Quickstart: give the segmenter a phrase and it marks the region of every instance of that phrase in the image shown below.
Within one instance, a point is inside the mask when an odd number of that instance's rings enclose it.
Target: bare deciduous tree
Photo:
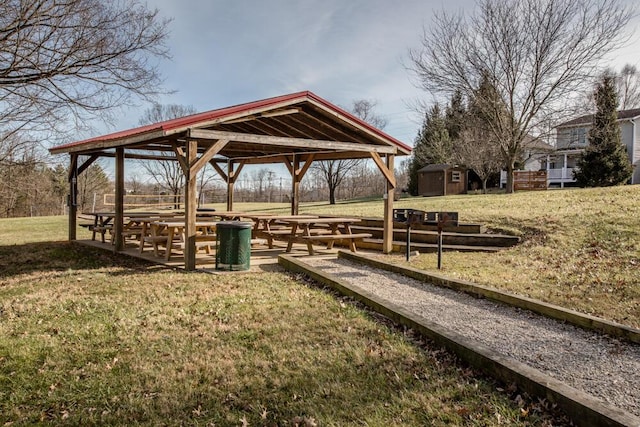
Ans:
[[[623,110],[627,109],[640,108],[640,73],[636,66],[627,63],[616,76],[617,89],[619,96],[619,109]]]
[[[471,125],[461,132],[456,149],[456,154],[460,163],[473,170],[478,176],[482,182],[482,191],[486,194],[487,186],[487,182],[490,177],[501,170],[503,164],[500,154],[498,145],[487,140],[492,137],[485,129],[477,125]]]
[[[94,163],[81,174],[78,177],[78,206],[81,212],[89,210],[93,210],[93,203],[94,199],[98,194],[102,195],[108,191],[110,187],[110,181],[102,168],[98,163]]]
[[[383,129],[387,124],[387,119],[383,117],[376,115],[374,111],[377,105],[377,101],[371,100],[362,99],[354,101],[351,110],[352,113],[359,118],[368,123],[379,129]]]
[[[329,204],[336,204],[336,190],[353,169],[362,161],[358,159],[342,159],[340,160],[333,160],[318,162],[313,165],[315,172],[326,182],[329,192]],[[387,122],[385,118],[378,116],[373,112],[377,102],[368,100],[357,100],[353,102],[352,113],[366,122],[380,129],[384,128]]]
[[[71,119],[79,123],[89,117],[105,117],[111,109],[133,102],[134,97],[147,97],[158,93],[162,78],[150,59],[168,56],[165,44],[168,21],[159,18],[157,10],[149,10],[144,2],[136,0],[67,0],[63,1],[45,0],[5,0],[0,3],[0,105],[0,131],[4,134],[31,131],[63,131]]]
[[[254,194],[254,201],[263,201],[266,199],[264,195],[265,195],[266,185],[269,178],[272,172],[267,168],[264,167],[259,169],[252,171],[250,175],[251,189]]]
[[[138,163],[147,173],[160,187],[169,190],[174,197],[174,203],[177,207],[184,185],[184,174],[179,163],[175,159],[175,154],[160,151],[152,153],[159,157],[166,157],[166,160],[145,160]],[[197,113],[194,107],[176,104],[156,104],[145,110],[139,121],[140,125],[155,123],[186,116]]]
[[[564,120],[570,112],[567,107],[587,78],[598,74],[598,68],[603,57],[626,42],[625,28],[632,16],[632,11],[618,0],[599,1],[581,0],[480,0],[475,14],[468,16],[443,12],[436,14],[433,24],[424,31],[421,49],[410,51],[411,70],[415,73],[422,88],[432,93],[452,95],[458,90],[469,97],[485,75],[495,87],[503,101],[498,104],[486,102],[484,115],[491,118],[490,129],[499,144],[508,174],[507,191],[513,192],[513,171],[523,143],[530,133],[539,133],[550,120]],[[500,113],[504,105],[508,108],[506,118]]]

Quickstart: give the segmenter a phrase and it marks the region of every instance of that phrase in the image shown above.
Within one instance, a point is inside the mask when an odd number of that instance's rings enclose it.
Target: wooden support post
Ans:
[[[185,175],[185,227],[184,231],[185,239],[184,253],[185,263],[185,269],[192,272],[196,267],[196,222],[197,200],[197,175],[191,167],[197,160],[197,152],[198,142],[190,139],[187,143],[186,162],[189,166],[189,169]]]
[[[124,248],[124,239],[122,233],[123,229],[124,205],[124,195],[125,191],[124,184],[124,159],[125,159],[123,147],[116,147],[116,153],[115,172],[116,176],[115,183],[115,214],[112,232],[114,233],[115,242],[114,251],[122,251]]]
[[[72,154],[71,156],[69,174],[69,194],[67,202],[68,208],[68,235],[69,241],[73,241],[77,238],[76,234],[77,222],[77,188],[78,166],[78,155]]]
[[[293,157],[292,167],[293,171],[292,176],[292,187],[291,210],[291,215],[298,215],[299,209],[299,192],[300,176],[298,172],[300,168],[299,165],[300,161],[298,156],[294,154]]]
[[[386,190],[384,202],[384,220],[383,243],[383,253],[388,254],[392,252],[393,248],[393,208],[395,188],[395,182],[392,182],[387,179]],[[391,176],[394,176],[394,155],[388,154],[386,157],[386,166]]]
[[[234,187],[235,180],[233,176],[234,174],[233,168],[234,166],[232,162],[228,160],[227,167],[227,211],[233,211]]]

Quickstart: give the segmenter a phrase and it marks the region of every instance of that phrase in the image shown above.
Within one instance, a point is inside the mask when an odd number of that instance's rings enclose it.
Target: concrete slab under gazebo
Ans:
[[[132,159],[179,162],[185,177],[185,242],[184,257],[185,269],[192,270],[196,268],[196,175],[208,162],[227,183],[227,210],[233,210],[234,185],[244,165],[283,163],[292,176],[291,215],[298,215],[300,182],[314,161],[361,158],[372,159],[387,181],[384,199],[384,221],[383,252],[388,253],[392,251],[393,223],[393,196],[396,183],[394,172],[394,160],[397,155],[410,155],[410,147],[311,92],[305,91],[210,111],[62,145],[49,149],[52,154],[70,154],[69,183],[70,187],[69,208],[69,240],[76,240],[76,208],[77,179],[93,162],[102,157],[115,158],[115,187],[114,250],[124,251],[123,235],[125,158]]]

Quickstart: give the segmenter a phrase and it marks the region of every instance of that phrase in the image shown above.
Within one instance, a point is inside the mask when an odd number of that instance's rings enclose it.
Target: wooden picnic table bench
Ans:
[[[168,221],[164,220],[155,220],[150,223],[151,229],[150,243],[154,245],[154,254],[158,254],[158,247],[161,243],[165,248],[165,260],[169,260],[174,247],[179,248],[184,250],[185,244],[184,232],[185,224],[184,220],[180,221],[172,220]],[[196,247],[205,247],[207,253],[210,253],[210,246],[215,244],[215,233],[213,232],[219,222],[208,220],[197,220],[195,224],[197,230],[201,232],[200,236],[196,236]]]
[[[357,252],[356,241],[364,238],[371,237],[371,234],[365,233],[351,233],[351,224],[361,221],[357,218],[342,217],[306,218],[301,217],[280,220],[290,225],[291,229],[288,235],[284,234],[287,238],[287,247],[286,252],[291,252],[293,243],[298,242],[306,243],[309,255],[314,255],[313,243],[316,241],[327,241],[327,249],[331,249],[337,240],[347,241],[349,247],[352,252]]]

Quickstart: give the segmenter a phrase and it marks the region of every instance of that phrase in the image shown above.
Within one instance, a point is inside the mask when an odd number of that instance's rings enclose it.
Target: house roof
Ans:
[[[528,135],[523,142],[522,145],[523,148],[533,152],[544,152],[553,151],[554,147],[551,145],[546,143],[539,138],[535,138]]]
[[[448,170],[454,168],[462,168],[456,165],[446,164],[429,164],[418,170],[418,172],[426,172],[443,171]]]
[[[580,125],[587,124],[589,125],[593,123],[594,115],[590,114],[588,115],[584,115],[566,122],[560,124],[556,127],[567,127]],[[640,117],[640,108],[636,109],[620,110],[618,112],[618,120],[629,120],[635,118]]]
[[[286,153],[307,152],[313,151],[303,146],[303,140],[321,142],[338,141],[332,151],[347,151],[345,147],[361,144],[384,147],[388,150],[391,146],[400,156],[411,153],[410,147],[344,110],[308,91],[303,91],[214,110],[121,131],[58,146],[50,149],[51,154],[68,153],[89,154],[121,147],[142,150],[156,150],[167,147],[186,138],[198,139],[198,135],[204,135],[206,130],[219,139],[231,139],[220,154],[226,158],[255,157]],[[197,149],[203,151],[208,148],[204,144]],[[317,143],[314,150],[322,151]],[[248,135],[252,138],[243,138],[239,135]]]

